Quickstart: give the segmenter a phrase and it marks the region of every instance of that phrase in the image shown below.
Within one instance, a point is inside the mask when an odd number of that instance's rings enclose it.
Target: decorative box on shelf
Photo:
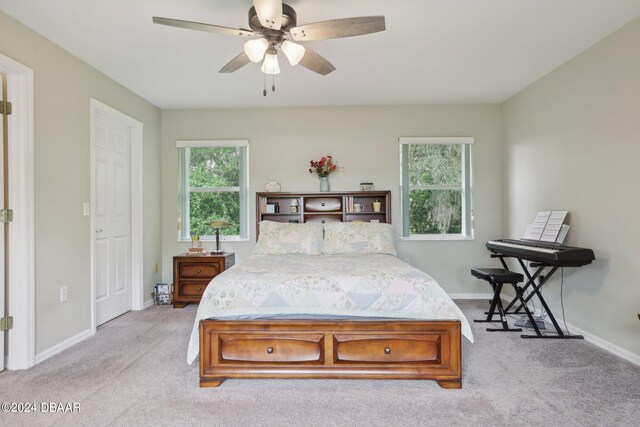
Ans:
[[[374,189],[374,184],[371,182],[364,182],[360,183],[360,190],[363,191],[373,191]]]

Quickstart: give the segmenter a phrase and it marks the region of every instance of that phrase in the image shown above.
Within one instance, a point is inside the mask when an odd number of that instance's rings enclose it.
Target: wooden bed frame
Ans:
[[[226,378],[344,378],[367,379],[421,379],[436,380],[442,388],[461,389],[461,321],[415,320],[258,320],[247,321],[207,319],[200,322],[200,387],[218,387]]]
[[[249,321],[208,319],[200,321],[199,331],[200,347],[200,387],[218,387],[225,378],[345,378],[368,379],[421,379],[436,380],[442,388],[461,389],[461,321],[417,320],[256,320]],[[323,223],[331,219],[340,221],[369,220],[391,223],[391,191],[376,192],[292,193],[256,193],[256,228],[262,219],[285,222],[291,219],[303,222],[318,220]],[[268,202],[289,202],[293,198],[299,201],[295,213],[290,214],[282,213],[270,214],[262,211]],[[364,206],[364,211],[351,212],[349,202],[356,202]],[[383,208],[373,212],[372,201],[381,201]],[[324,203],[332,200],[336,203]]]

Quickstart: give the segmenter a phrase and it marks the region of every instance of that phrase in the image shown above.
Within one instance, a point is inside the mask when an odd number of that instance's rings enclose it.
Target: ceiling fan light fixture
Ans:
[[[277,51],[269,49],[271,50],[266,53],[261,69],[261,71],[266,74],[280,74],[280,70],[277,58]]]
[[[260,39],[248,40],[244,45],[244,51],[251,61],[257,63],[261,61],[264,57],[269,45],[268,41],[264,38],[258,38]]]
[[[305,49],[302,45],[285,40],[281,45],[282,50],[285,55],[292,66],[297,65],[303,57],[305,53]]]

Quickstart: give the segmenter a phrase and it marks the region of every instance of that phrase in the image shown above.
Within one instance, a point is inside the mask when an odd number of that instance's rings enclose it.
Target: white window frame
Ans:
[[[472,197],[473,190],[472,185],[472,147],[474,143],[474,137],[399,137],[400,167],[400,181],[401,213],[402,223],[400,240],[474,240]],[[410,224],[409,205],[409,194],[411,190],[461,190],[462,198],[462,232],[458,234],[410,234],[409,229]],[[409,185],[408,164],[408,149],[410,145],[437,145],[435,144],[462,145],[462,174],[461,185],[425,185],[417,186]]]
[[[249,140],[180,140],[176,142],[176,146],[180,151],[180,205],[178,231],[178,242],[191,241],[189,228],[190,224],[189,195],[192,192],[239,192],[240,208],[240,235],[220,235],[220,240],[233,241],[249,241]],[[190,148],[218,148],[220,147],[240,147],[240,181],[238,187],[202,187],[195,189],[189,188],[188,169]],[[215,241],[215,235],[200,236],[200,241]]]

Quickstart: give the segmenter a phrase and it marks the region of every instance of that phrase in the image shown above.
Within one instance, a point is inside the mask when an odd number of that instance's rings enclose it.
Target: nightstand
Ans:
[[[235,262],[235,254],[232,252],[226,252],[222,254],[210,255],[182,255],[174,256],[173,261],[173,274],[174,278],[173,303],[173,308],[182,308],[191,303],[199,303],[204,292],[210,281],[216,276],[232,266]]]

